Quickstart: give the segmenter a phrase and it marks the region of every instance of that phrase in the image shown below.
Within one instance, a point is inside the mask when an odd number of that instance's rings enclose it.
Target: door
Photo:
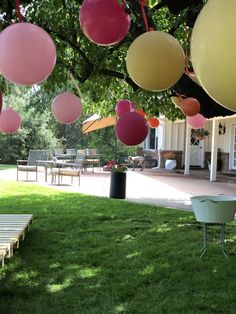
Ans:
[[[203,148],[204,140],[202,140],[200,141],[195,139],[195,130],[191,130],[191,134],[190,151],[190,166],[195,166],[204,167],[203,156],[204,153]]]
[[[233,125],[232,128],[233,128],[232,133],[232,142],[233,140],[232,144],[231,161],[231,165],[232,169],[236,169],[236,125]]]

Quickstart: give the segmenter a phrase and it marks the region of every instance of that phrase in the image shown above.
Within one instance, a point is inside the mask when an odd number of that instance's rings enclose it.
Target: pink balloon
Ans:
[[[17,112],[10,108],[5,108],[2,112],[0,116],[0,131],[9,134],[13,133],[17,131],[21,124],[21,120],[20,116]]]
[[[137,145],[143,142],[147,136],[148,134],[148,125],[145,118],[135,112],[129,112],[129,113],[121,115],[118,120],[115,127],[116,135],[119,140],[124,144],[131,146]]]
[[[88,39],[96,44],[106,46],[115,44],[121,41],[127,34],[129,30],[130,26],[130,16],[126,13],[125,9],[124,4],[120,4],[118,0],[84,0],[80,10],[80,24],[83,32]]]
[[[117,116],[120,117],[120,116],[129,112],[135,111],[135,106],[131,101],[127,100],[119,100],[116,104],[115,111]]]
[[[57,121],[63,124],[71,124],[78,120],[82,112],[81,102],[79,98],[73,94],[69,92],[64,92],[55,97],[53,101],[51,106],[51,110],[53,115]]]
[[[202,115],[198,113],[194,116],[187,116],[186,119],[189,126],[194,129],[199,129],[204,127],[206,122],[206,118]]]
[[[47,78],[53,70],[56,63],[56,48],[51,38],[48,33],[38,26],[30,23],[17,23],[9,26],[0,33],[0,70],[5,78],[17,84],[26,85],[31,85],[39,83]]]

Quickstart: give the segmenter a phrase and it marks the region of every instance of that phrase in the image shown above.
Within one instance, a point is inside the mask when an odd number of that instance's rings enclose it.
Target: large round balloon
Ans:
[[[195,74],[204,90],[217,102],[223,106],[231,110],[236,111],[236,90],[235,86],[236,78],[236,43],[235,39],[236,21],[235,15],[236,9],[236,0],[209,0],[203,8],[198,17],[193,28],[191,40],[191,58]]]
[[[148,134],[148,126],[146,121],[144,117],[135,112],[131,112],[120,116],[116,124],[115,129],[117,138],[124,144],[130,146],[138,145],[144,141]]]
[[[47,78],[52,71],[56,63],[56,48],[51,38],[48,33],[38,26],[30,23],[15,23],[4,29],[0,34],[0,70],[5,78],[17,84],[26,85],[31,85],[39,83]]]
[[[153,117],[153,118],[148,119],[148,121],[147,121],[149,126],[152,128],[157,128],[158,127],[160,122],[159,121],[157,118]]]
[[[178,81],[184,72],[185,62],[185,58],[183,50],[178,41],[172,36],[167,33],[159,31],[151,31],[143,34],[136,38],[128,49],[126,60],[127,70],[131,78],[137,85],[146,90],[153,91],[160,91],[168,89]]]
[[[115,44],[121,41],[127,34],[129,30],[130,26],[130,16],[126,13],[124,5],[119,3],[119,1],[115,0],[84,0],[80,10],[80,23],[82,30],[89,40],[97,44],[106,46]]]
[[[20,116],[17,112],[10,108],[4,108],[6,109],[2,110],[0,117],[0,131],[9,134],[16,132],[19,128],[21,124],[21,120]]]
[[[53,115],[57,121],[63,124],[71,124],[78,120],[82,112],[81,102],[79,98],[73,94],[69,92],[65,92],[61,94],[60,94],[54,98],[54,99],[51,106],[51,110]]]
[[[204,127],[206,122],[206,118],[202,115],[198,113],[197,115],[193,116],[188,116],[186,117],[187,123],[191,128],[196,129],[200,129]]]
[[[127,100],[119,100],[116,104],[115,111],[117,116],[119,117],[123,114],[130,112],[135,111],[135,106],[131,101]]]
[[[198,114],[200,110],[200,104],[198,100],[192,97],[188,97],[188,98],[183,99],[181,103],[181,109],[183,113],[187,116],[194,116]]]

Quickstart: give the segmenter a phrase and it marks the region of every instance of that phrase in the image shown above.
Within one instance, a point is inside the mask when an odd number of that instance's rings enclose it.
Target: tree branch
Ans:
[[[102,69],[98,71],[98,73],[103,75],[115,77],[123,80],[127,82],[126,83],[132,87],[135,92],[139,87],[135,84],[130,77],[125,77],[125,75],[123,73],[112,70],[104,69]]]

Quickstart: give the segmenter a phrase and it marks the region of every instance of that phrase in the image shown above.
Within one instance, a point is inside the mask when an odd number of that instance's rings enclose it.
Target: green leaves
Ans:
[[[84,112],[89,113],[99,112],[103,117],[109,114],[113,111],[115,103],[120,99],[128,98],[141,105],[144,110],[151,115],[156,115],[160,112],[166,115],[169,119],[173,120],[182,116],[179,110],[174,107],[167,96],[167,92],[148,92],[138,87],[128,76],[125,60],[128,48],[134,39],[145,31],[143,19],[138,1],[126,1],[130,11],[132,21],[130,31],[124,40],[119,44],[109,47],[102,47],[94,44],[87,39],[80,28],[79,17],[80,6],[82,1],[64,1],[34,0],[28,5],[29,1],[21,1],[21,5],[26,5],[24,11],[24,19],[42,27],[50,34],[54,41],[57,49],[57,63],[53,72],[46,81],[41,84],[41,93],[48,93],[56,91],[54,90],[62,89],[71,84],[68,74],[68,70],[71,72],[77,81],[84,96],[83,102],[84,108]],[[154,0],[150,0],[147,10],[148,17],[156,26],[158,30],[173,32],[178,38],[182,44],[185,44],[185,34],[183,30],[183,24],[187,17],[187,12],[189,8],[183,10],[180,14],[176,15],[172,14],[162,2]],[[12,22],[9,18],[15,15],[14,6],[8,1],[3,1],[0,5],[0,10],[7,13],[1,16],[5,24]],[[124,2],[121,0],[116,0],[120,3]]]

